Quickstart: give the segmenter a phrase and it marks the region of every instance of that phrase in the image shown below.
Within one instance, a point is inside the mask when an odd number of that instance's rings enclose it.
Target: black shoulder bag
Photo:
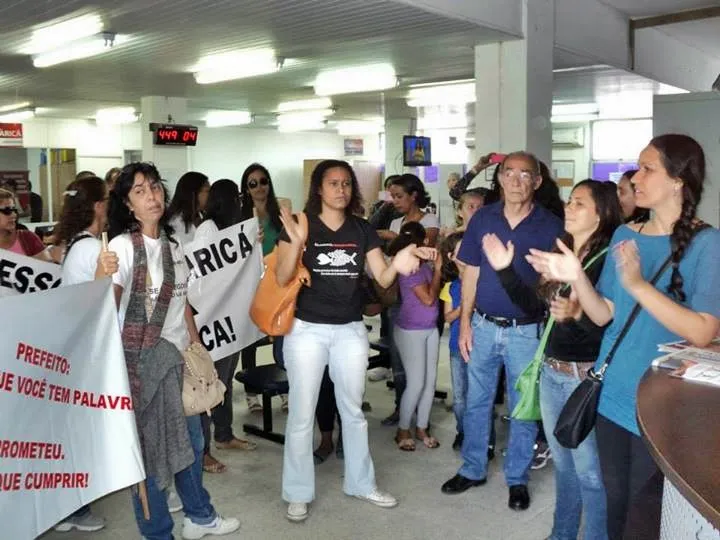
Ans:
[[[582,443],[592,430],[596,422],[598,404],[601,392],[604,375],[619,346],[642,309],[640,304],[636,303],[619,335],[608,354],[602,366],[597,373],[593,368],[588,369],[587,378],[580,383],[570,396],[561,411],[553,433],[560,444],[565,448],[575,449]],[[653,287],[660,277],[672,263],[672,253],[653,277],[650,283]]]

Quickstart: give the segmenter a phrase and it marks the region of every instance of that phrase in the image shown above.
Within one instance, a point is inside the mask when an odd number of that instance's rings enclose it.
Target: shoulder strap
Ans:
[[[87,231],[82,231],[74,236],[70,241],[65,249],[64,258],[66,258],[72,247],[79,241],[86,238],[95,238],[92,234]]]

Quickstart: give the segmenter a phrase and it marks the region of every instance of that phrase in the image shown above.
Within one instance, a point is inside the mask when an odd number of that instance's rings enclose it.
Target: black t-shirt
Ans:
[[[366,299],[366,295],[362,287],[362,278],[365,266],[365,256],[367,252],[382,245],[382,241],[369,223],[360,217],[348,216],[337,231],[330,230],[317,216],[308,215],[308,238],[302,262],[311,274],[311,287],[302,287],[298,296],[295,316],[299,319],[308,322],[322,324],[344,324],[361,320]],[[284,230],[280,233],[280,240],[288,242],[289,238]]]

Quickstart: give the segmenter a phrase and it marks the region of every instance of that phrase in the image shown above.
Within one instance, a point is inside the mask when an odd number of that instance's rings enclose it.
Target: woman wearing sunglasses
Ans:
[[[41,239],[33,232],[26,230],[18,230],[17,225],[18,214],[19,210],[15,202],[15,198],[12,192],[4,189],[0,189],[0,249],[5,249],[21,255],[33,257],[40,255],[40,259],[47,260],[47,256],[41,255],[45,253],[45,247]]]
[[[280,218],[280,207],[275,194],[269,171],[262,165],[258,163],[253,163],[246,168],[242,175],[240,188],[242,220],[251,219],[255,214],[259,221],[263,255],[270,253],[276,245],[282,226]],[[257,344],[252,344],[241,351],[241,364],[243,370],[256,367]],[[248,408],[251,412],[258,414],[262,413],[263,408],[256,394],[247,393],[246,397]],[[282,393],[281,398],[283,411],[287,412],[287,395]]]

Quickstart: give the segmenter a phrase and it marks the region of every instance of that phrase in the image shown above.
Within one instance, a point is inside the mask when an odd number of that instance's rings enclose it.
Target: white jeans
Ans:
[[[337,406],[341,418],[344,449],[344,492],[350,495],[367,495],[375,489],[375,475],[373,463],[369,452],[367,423],[361,408],[365,385],[369,348],[366,328],[362,322],[355,322],[342,325],[316,324],[295,319],[293,329],[284,339],[283,351],[289,384],[289,413],[287,421],[283,466],[282,497],[287,502],[311,502],[315,496],[315,481],[313,451],[315,412],[321,383],[325,367],[329,365],[329,374],[334,383]]]

